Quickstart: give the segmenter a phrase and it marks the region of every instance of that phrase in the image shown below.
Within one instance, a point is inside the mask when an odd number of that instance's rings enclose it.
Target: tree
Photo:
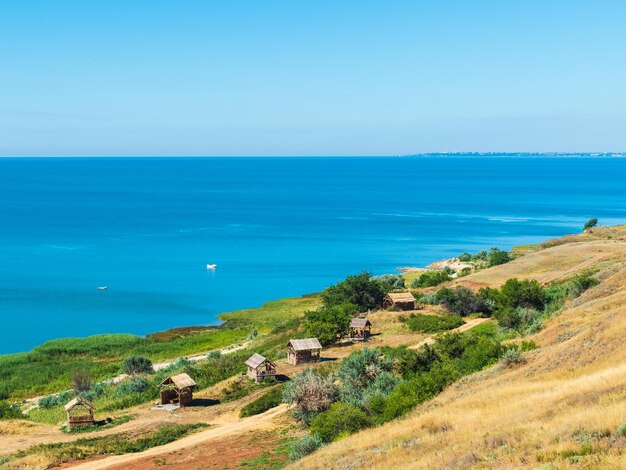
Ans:
[[[381,284],[381,286],[385,292],[389,292],[396,289],[405,289],[405,280],[402,275],[394,274],[385,274],[378,276],[374,277],[373,279]]]
[[[489,267],[504,264],[512,260],[508,252],[501,250],[496,247],[490,249],[487,259],[487,263]]]
[[[380,283],[373,279],[367,271],[358,275],[348,276],[345,280],[338,283],[325,289],[322,294],[322,299],[324,307],[331,307],[344,304],[353,304],[363,311],[377,308],[381,306],[386,293]]]
[[[435,299],[450,312],[462,316],[466,316],[472,313],[489,313],[490,309],[481,297],[474,294],[469,288],[462,286],[458,286],[452,289],[448,288],[443,288],[438,291]]]
[[[510,308],[515,309],[519,307],[531,308],[541,310],[545,307],[546,295],[544,288],[535,280],[530,280],[526,279],[521,281],[515,278],[506,281],[500,289],[498,297],[499,308]]]
[[[122,367],[125,373],[129,375],[137,375],[141,373],[149,373],[153,372],[153,367],[152,362],[148,359],[144,357],[140,356],[132,356],[125,359],[122,364]]]
[[[317,310],[305,312],[305,331],[308,336],[317,338],[323,346],[334,343],[338,338],[344,335],[348,331],[350,322],[354,315],[359,312],[359,308],[355,305],[350,303],[328,307],[323,306]]]
[[[596,218],[591,218],[593,219],[589,219],[585,224],[583,228],[583,231],[592,228],[596,226],[598,222],[598,219]]]

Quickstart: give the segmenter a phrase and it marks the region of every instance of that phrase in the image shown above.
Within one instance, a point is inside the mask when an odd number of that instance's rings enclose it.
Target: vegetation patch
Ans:
[[[257,399],[243,407],[240,411],[240,417],[242,418],[263,413],[268,410],[278,406],[282,403],[283,385],[279,385],[274,387],[269,391]]]
[[[133,438],[128,434],[120,433],[90,438],[82,438],[72,442],[45,444],[36,445],[12,455],[11,459],[17,459],[32,455],[42,454],[52,459],[52,467],[71,460],[82,460],[99,455],[117,455],[140,452],[156,446],[161,446],[179,439],[209,425],[202,423],[195,424],[180,424],[163,426],[157,430],[139,438]]]
[[[465,323],[463,319],[460,316],[452,315],[439,316],[435,315],[411,314],[406,320],[407,325],[411,331],[416,331],[424,333],[435,333],[453,329],[459,327]]]

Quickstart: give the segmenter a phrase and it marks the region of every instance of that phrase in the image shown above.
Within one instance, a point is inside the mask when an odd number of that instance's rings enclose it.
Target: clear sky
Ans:
[[[0,155],[385,155],[447,151],[626,151],[626,2],[622,0],[553,0],[309,1],[241,0],[203,1],[113,0],[109,1],[63,0],[0,0]]]

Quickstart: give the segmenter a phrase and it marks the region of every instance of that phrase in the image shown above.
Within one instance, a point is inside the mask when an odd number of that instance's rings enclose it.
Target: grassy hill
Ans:
[[[519,360],[509,365],[499,364],[458,381],[434,399],[421,405],[407,416],[378,427],[366,430],[332,443],[293,465],[301,469],[342,468],[543,468],[626,468],[626,310],[626,227],[597,227],[590,232],[554,240],[532,247],[525,247],[525,255],[507,264],[484,270],[460,279],[457,283],[476,288],[482,286],[497,287],[511,277],[536,279],[544,283],[569,277],[581,272],[592,272],[602,282],[567,304],[563,309],[546,321],[541,332],[523,339],[534,341],[540,348],[522,354]]]

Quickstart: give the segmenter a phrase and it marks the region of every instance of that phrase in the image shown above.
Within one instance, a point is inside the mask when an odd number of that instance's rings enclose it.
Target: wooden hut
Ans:
[[[247,372],[247,376],[255,380],[256,383],[259,383],[266,379],[276,380],[276,365],[272,362],[259,354],[254,353],[245,363],[248,368]]]
[[[322,347],[317,338],[308,338],[306,339],[291,339],[287,345],[288,353],[288,363],[295,365],[305,362],[319,361]]]
[[[81,396],[78,396],[64,406],[67,416],[67,421],[69,429],[73,429],[84,426],[93,426],[95,423],[94,415],[95,407],[91,402]]]
[[[370,337],[371,322],[366,318],[352,318],[350,325],[350,338],[360,340],[366,340]]]
[[[388,308],[394,306],[401,310],[414,310],[416,301],[413,295],[409,292],[404,292],[400,293],[390,293],[384,298],[383,303],[383,308]]]
[[[191,403],[193,399],[193,390],[197,384],[188,374],[183,373],[177,375],[171,376],[167,378],[159,385],[160,389],[160,401],[161,405],[170,404],[178,404],[182,407]]]

